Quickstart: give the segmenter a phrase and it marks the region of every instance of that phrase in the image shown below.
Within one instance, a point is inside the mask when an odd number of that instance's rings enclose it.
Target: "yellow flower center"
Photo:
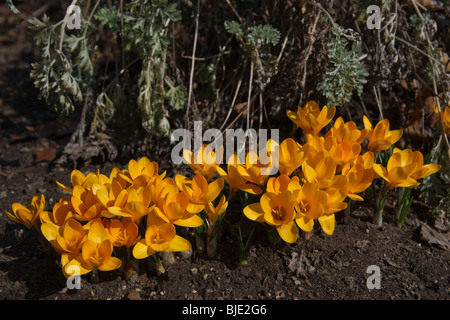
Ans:
[[[90,261],[93,266],[99,266],[103,264],[103,257],[99,256],[98,250],[93,257],[92,255],[90,258]]]
[[[165,239],[161,237],[160,236],[158,232],[152,240],[151,239],[152,244],[157,244],[164,243],[165,241]]]
[[[66,240],[66,244],[69,251],[74,251],[77,249],[79,242],[78,244],[78,240]]]
[[[300,201],[299,206],[300,212],[304,214],[308,211],[309,203],[309,202],[304,203],[303,201]]]
[[[275,207],[277,208],[272,208],[272,214],[274,218],[274,220],[279,221],[279,222],[283,221],[283,220],[285,216],[285,211],[283,207]]]

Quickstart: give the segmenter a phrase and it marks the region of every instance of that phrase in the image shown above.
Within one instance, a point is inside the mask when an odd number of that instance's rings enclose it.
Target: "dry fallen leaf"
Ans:
[[[54,147],[50,147],[48,148],[37,150],[35,152],[35,162],[50,162],[56,159],[56,148]]]
[[[435,230],[429,226],[425,224],[421,224],[419,228],[419,239],[417,239],[421,242],[424,242],[430,245],[433,245],[445,250],[450,250],[450,232],[444,233],[439,232]]]

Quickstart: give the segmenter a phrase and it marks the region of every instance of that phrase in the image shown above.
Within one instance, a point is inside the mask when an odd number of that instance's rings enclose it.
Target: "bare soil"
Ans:
[[[41,299],[45,300],[106,299],[194,300],[279,299],[285,300],[302,299],[310,300],[321,299],[357,300],[364,299],[401,299],[446,300],[450,297],[449,271],[450,265],[450,250],[423,240],[420,232],[425,224],[444,236],[446,230],[437,230],[434,221],[429,216],[430,207],[418,201],[414,202],[403,228],[398,228],[392,218],[392,199],[386,206],[384,226],[379,230],[371,224],[371,209],[364,203],[354,203],[349,217],[339,212],[335,233],[330,237],[317,228],[310,239],[302,239],[291,245],[284,243],[270,244],[264,227],[246,219],[236,203],[228,213],[228,219],[235,230],[239,224],[246,236],[255,227],[247,265],[240,264],[235,233],[225,230],[220,239],[217,257],[209,259],[195,253],[189,258],[176,255],[174,264],[167,267],[164,275],[157,275],[147,269],[130,278],[126,277],[123,269],[106,273],[100,272],[98,280],[88,275],[82,277],[81,290],[69,290],[58,266],[58,258],[31,232],[8,220],[3,210],[10,210],[13,202],[29,203],[33,195],[44,193],[50,206],[64,195],[54,181],[69,183],[70,171],[74,168],[67,165],[58,165],[55,161],[74,130],[77,122],[77,113],[70,118],[59,117],[44,103],[37,99],[37,92],[29,76],[30,66],[36,52],[26,37],[24,28],[12,30],[4,21],[0,28],[0,250],[0,299]],[[107,175],[114,166],[126,167],[127,158],[114,163],[109,162],[82,164],[78,169],[91,172],[98,167]],[[165,156],[169,147],[159,141],[150,142],[147,151],[156,145],[161,149],[146,155],[169,169]],[[368,266],[379,266],[381,275],[381,289],[367,288]],[[4,12],[5,6],[0,6],[0,17]]]

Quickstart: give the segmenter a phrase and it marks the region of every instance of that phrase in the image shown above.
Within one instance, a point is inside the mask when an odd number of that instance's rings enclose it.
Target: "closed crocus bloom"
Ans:
[[[92,185],[92,191],[98,201],[103,205],[104,209],[101,213],[101,215],[107,218],[111,218],[115,216],[107,209],[111,207],[120,208],[124,208],[127,203],[128,197],[128,192],[119,181],[113,180],[111,184],[104,185],[96,184]]]
[[[297,195],[296,204],[296,212],[295,221],[299,228],[304,231],[308,232],[312,230],[314,225],[314,220],[319,218],[324,215],[327,204],[328,198],[328,194],[324,191],[320,190],[317,184],[307,182],[303,184],[303,185]]]
[[[39,196],[33,196],[29,209],[20,203],[12,203],[12,209],[13,213],[9,213],[8,211],[5,211],[6,215],[13,221],[17,223],[22,224],[30,228],[34,228],[39,230],[40,220],[40,214],[48,215],[48,212],[44,210],[45,206],[45,199],[44,195]]]
[[[184,191],[189,197],[189,202],[195,205],[199,205],[204,207],[207,204],[215,200],[222,190],[224,185],[224,180],[221,178],[209,183],[206,178],[201,175],[197,174],[191,180],[181,175],[176,175],[175,180],[180,190]]]
[[[258,155],[253,151],[251,151],[246,154],[245,164],[242,166],[238,166],[237,168],[240,175],[250,182],[263,187],[266,183],[269,176],[273,172],[274,168],[271,157],[267,157],[264,162],[268,163],[263,163]]]
[[[91,189],[86,189],[79,185],[75,185],[72,192],[71,203],[74,210],[75,218],[81,221],[87,221],[99,218],[103,210],[104,210],[104,206],[99,202]]]
[[[71,204],[70,198],[62,198],[53,206],[53,210],[50,212],[42,212],[40,216],[42,223],[51,223],[56,225],[61,226],[69,219],[74,217],[74,210]]]
[[[333,157],[338,165],[342,167],[345,163],[350,162],[360,154],[361,150],[361,144],[367,136],[367,129],[359,130],[354,122],[350,121],[345,123],[341,116],[339,117],[332,128],[326,134],[324,142],[324,147]]]
[[[127,190],[127,195],[125,204],[121,206],[113,206],[107,208],[110,214],[117,216],[126,217],[130,218],[134,222],[139,223],[143,216],[145,216],[151,210],[150,206],[152,202],[152,189],[148,186],[136,188],[132,187]]]
[[[217,205],[218,206],[214,206],[212,202],[208,203],[205,207],[205,209],[204,209],[208,216],[208,220],[213,223],[217,222],[217,218],[225,212],[228,206],[225,195],[222,195],[222,196]]]
[[[418,151],[413,151],[409,149],[402,150],[395,148],[392,155],[389,159],[386,168],[379,164],[374,164],[374,170],[378,175],[388,182],[386,187],[391,188],[400,187],[415,188],[420,184],[417,180],[435,173],[440,170],[441,166],[436,164],[423,165],[423,155]]]
[[[204,209],[204,205],[196,205],[190,203],[188,195],[184,192],[180,192],[178,188],[173,191],[160,196],[155,206],[153,206],[147,218],[147,225],[150,225],[153,218],[157,218],[164,222],[186,227],[198,227],[203,224],[203,220],[195,213],[197,213]]]
[[[237,154],[232,154],[229,159],[227,166],[227,172],[218,166],[217,167],[217,171],[220,175],[228,184],[230,188],[230,196],[236,192],[236,191],[241,190],[253,194],[260,194],[263,190],[258,186],[254,184],[248,182],[247,176],[246,172],[244,176],[241,175],[242,169],[242,164],[239,163]]]
[[[137,161],[133,159],[129,161],[128,166],[128,170],[123,171],[120,175],[121,177],[136,187],[136,188],[151,185],[156,185],[164,178],[166,173],[158,174],[159,170],[159,166],[157,162],[151,161],[146,157],[142,157]]]
[[[328,108],[324,106],[321,111],[317,103],[314,101],[308,101],[303,109],[299,105],[297,112],[287,110],[287,115],[289,119],[302,129],[306,134],[318,135],[321,130],[332,120],[334,116],[336,111],[335,107]]]
[[[337,165],[335,160],[328,151],[322,151],[313,156],[308,157],[302,167],[304,176],[309,183],[313,183],[317,184],[320,189],[335,188],[340,188],[344,186],[347,182],[348,178],[342,175],[336,175]]]
[[[374,154],[369,151],[364,154],[363,156],[359,156],[353,164],[348,163],[343,167],[342,174],[348,177],[348,181],[346,187],[348,192],[348,196],[351,200],[361,201],[365,200],[357,194],[360,193],[367,189],[372,183],[372,182],[375,177],[375,173],[373,169],[374,158]]]
[[[145,238],[136,243],[133,249],[133,256],[137,259],[143,259],[152,255],[156,252],[163,252],[161,251],[174,252],[185,251],[191,249],[191,244],[187,240],[176,234],[175,226],[170,223],[165,222],[158,224],[153,224],[148,227],[145,234]]]
[[[217,171],[216,166],[220,163],[220,159],[222,159],[223,153],[223,147],[221,147],[217,155],[210,146],[205,144],[198,150],[196,154],[188,150],[184,150],[183,155],[189,166],[193,170],[195,174],[199,174],[205,177],[208,182],[211,180]]]
[[[93,184],[97,183],[98,184],[103,184],[110,183],[111,179],[104,175],[100,173],[99,169],[97,169],[96,173],[90,172],[85,176],[81,171],[77,170],[73,170],[71,174],[71,181],[73,187],[80,186],[87,190],[90,190]],[[57,185],[63,189],[69,192],[73,192],[73,188],[68,187],[62,184],[57,181]]]
[[[376,125],[374,129],[369,119],[364,115],[363,119],[365,127],[368,131],[368,135],[369,141],[368,150],[374,152],[380,151],[388,149],[400,139],[403,133],[402,129],[389,131],[390,124],[388,119],[384,119],[379,121]]]
[[[295,176],[291,178],[288,176],[284,174],[281,175],[277,177],[273,177],[269,178],[269,179],[266,186],[266,191],[269,192],[278,194],[286,190],[290,191],[294,193],[300,188],[299,177]]]
[[[130,247],[136,243],[141,238],[138,234],[139,230],[137,224],[129,218],[125,218],[119,219],[115,218],[110,222],[104,218],[103,223],[107,229],[108,236],[111,242],[115,247],[119,247],[123,246]]]
[[[284,174],[289,176],[298,168],[302,165],[306,158],[306,156],[309,150],[309,145],[302,146],[295,141],[291,138],[287,138],[280,143],[278,150],[278,159],[279,165],[278,167],[280,174]]]
[[[285,242],[294,243],[298,237],[298,230],[296,224],[294,223],[296,198],[292,192],[286,190],[278,194],[267,192],[262,195],[260,201],[249,205],[244,208],[244,214],[251,220],[261,222],[265,222],[271,226],[275,226],[278,233]]]

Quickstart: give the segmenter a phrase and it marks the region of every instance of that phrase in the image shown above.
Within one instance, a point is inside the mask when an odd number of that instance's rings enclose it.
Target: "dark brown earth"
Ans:
[[[218,256],[210,259],[194,255],[188,259],[177,255],[174,265],[168,266],[165,274],[159,276],[147,270],[127,279],[123,270],[99,274],[99,280],[87,275],[82,277],[81,290],[69,290],[57,264],[59,258],[48,252],[33,233],[8,220],[3,210],[11,211],[12,202],[29,203],[33,195],[44,193],[51,206],[63,195],[56,185],[55,180],[68,183],[72,166],[57,165],[51,152],[56,151],[56,157],[69,138],[77,122],[77,114],[69,118],[60,118],[49,107],[37,99],[37,92],[29,76],[30,65],[36,53],[21,28],[12,30],[3,22],[0,34],[0,271],[0,299],[33,299],[56,300],[91,299],[107,300],[126,299],[190,299],[232,300],[239,299],[304,299],[308,300],[321,299],[386,299],[403,300],[408,299],[445,300],[450,298],[449,270],[450,266],[450,250],[421,240],[420,230],[426,225],[442,235],[445,228],[438,231],[429,215],[430,208],[421,202],[415,201],[403,227],[398,229],[392,218],[392,201],[387,203],[384,226],[378,230],[370,223],[370,208],[366,205],[353,204],[350,215],[338,214],[335,233],[330,237],[317,228],[310,240],[302,239],[291,245],[284,243],[270,244],[264,227],[247,220],[236,205],[227,212],[229,221],[235,227],[240,224],[245,235],[255,228],[247,265],[239,264],[238,247],[235,234],[225,231],[220,239]],[[379,266],[381,275],[381,289],[367,288],[368,266]],[[90,166],[83,165],[77,169],[86,172],[101,167],[102,173],[108,174],[114,166],[126,167],[127,159],[117,163],[95,163]],[[164,149],[146,156],[164,164]]]

